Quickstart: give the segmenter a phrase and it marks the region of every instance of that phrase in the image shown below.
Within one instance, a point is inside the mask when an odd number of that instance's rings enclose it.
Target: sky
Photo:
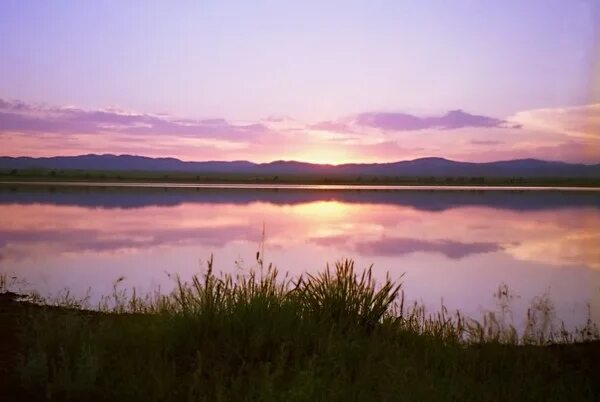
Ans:
[[[7,156],[46,156],[97,153],[133,154],[189,160],[248,160],[260,162],[288,159],[322,163],[383,162],[434,156],[469,162],[529,158],[600,164],[600,0],[543,0],[490,2],[474,0],[438,1],[160,1],[59,1],[3,0],[0,4],[0,154]]]

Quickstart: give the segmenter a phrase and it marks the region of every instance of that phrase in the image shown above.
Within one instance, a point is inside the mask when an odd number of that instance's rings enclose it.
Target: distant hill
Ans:
[[[313,164],[294,161],[277,161],[259,164],[246,161],[216,161],[188,162],[173,158],[153,158],[140,156],[103,154],[105,155],[88,154],[90,155],[34,158],[28,157],[0,157],[0,169],[37,169],[116,171],[184,172],[203,174],[295,175],[310,176],[389,176],[408,177],[425,176],[442,177],[446,176],[463,177],[559,177],[600,178],[600,164],[590,165],[527,159],[482,163],[460,162],[434,157],[389,163],[347,164],[335,165]]]

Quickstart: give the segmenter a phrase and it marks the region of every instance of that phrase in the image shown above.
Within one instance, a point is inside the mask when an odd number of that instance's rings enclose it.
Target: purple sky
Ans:
[[[0,3],[0,143],[3,155],[70,155],[93,152],[128,153],[196,159],[245,159],[257,161],[296,159],[316,162],[387,161],[433,156],[475,161],[529,157],[600,163],[600,0],[460,1],[262,1],[244,2],[214,1],[100,1],[94,2],[5,0]]]

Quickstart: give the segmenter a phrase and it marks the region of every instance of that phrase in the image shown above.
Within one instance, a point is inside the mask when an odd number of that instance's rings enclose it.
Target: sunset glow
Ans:
[[[166,274],[176,272],[184,277],[203,268],[206,259],[213,255],[218,269],[233,273],[254,266],[256,250],[262,250],[265,259],[284,271],[297,275],[307,271],[313,273],[339,258],[352,256],[360,267],[374,264],[379,280],[389,273],[396,279],[403,273],[409,297],[423,297],[436,309],[441,293],[452,304],[477,314],[478,303],[492,299],[490,295],[500,282],[507,283],[523,297],[516,302],[525,309],[532,297],[550,291],[564,310],[562,316],[571,318],[572,303],[580,297],[590,301],[596,318],[600,317],[600,306],[595,285],[600,275],[599,216],[597,206],[556,208],[525,210],[484,206],[442,206],[432,210],[416,205],[345,202],[325,195],[314,201],[282,204],[265,201],[244,203],[235,203],[235,196],[223,203],[197,202],[190,199],[180,204],[159,206],[152,204],[170,196],[159,191],[152,194],[149,205],[134,208],[112,207],[91,208],[83,206],[43,204],[2,204],[3,219],[0,225],[0,261],[4,267],[14,267],[44,290],[59,290],[68,284],[74,290],[85,291],[91,284],[97,290],[109,291],[115,278],[126,274],[128,286],[163,285],[167,290],[171,283]],[[409,195],[399,194],[395,200],[402,203]],[[544,195],[535,198],[543,203]]]
[[[221,401],[477,400],[597,400],[600,335],[600,0],[93,0],[0,0],[0,400]]]
[[[508,1],[494,4],[467,2],[391,2],[372,5],[361,1],[239,5],[219,2],[184,2],[172,7],[162,2],[81,4],[26,1],[0,4],[0,142],[4,156],[43,156],[115,153],[198,160],[248,160],[258,162],[295,160],[318,163],[387,162],[433,156],[466,161],[486,161],[527,158],[589,163],[600,163],[599,18],[598,1],[572,1],[532,2]]]

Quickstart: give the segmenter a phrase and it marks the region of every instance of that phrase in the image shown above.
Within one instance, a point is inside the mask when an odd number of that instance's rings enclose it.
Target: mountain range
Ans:
[[[432,157],[388,163],[357,163],[334,165],[309,163],[293,161],[276,161],[268,163],[255,163],[247,161],[184,161],[174,158],[154,158],[134,155],[88,154],[89,155],[46,157],[35,158],[29,157],[0,157],[0,170],[25,169],[47,169],[70,170],[172,172],[185,172],[199,174],[247,174],[254,175],[351,176],[394,176],[405,177],[428,176],[441,177],[446,176],[463,177],[561,177],[600,178],[600,164],[590,165],[532,159],[524,159],[479,163],[454,161],[442,158]]]

